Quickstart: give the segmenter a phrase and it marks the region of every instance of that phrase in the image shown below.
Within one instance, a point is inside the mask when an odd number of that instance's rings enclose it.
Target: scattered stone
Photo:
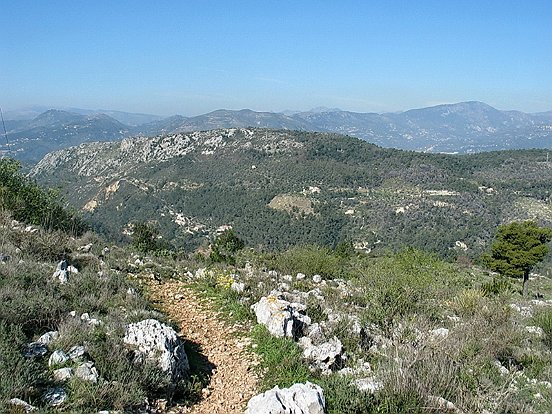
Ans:
[[[535,326],[526,326],[525,329],[528,332],[536,335],[540,337],[541,337],[544,335],[544,331],[541,327]]]
[[[176,294],[173,296],[175,300],[180,300],[184,299],[185,296],[183,294],[179,293],[177,294]]]
[[[43,400],[51,406],[58,406],[62,404],[66,401],[67,397],[67,393],[63,388],[59,387],[52,387],[54,388],[49,388],[43,396]]]
[[[132,296],[137,296],[137,291],[133,287],[129,287],[127,290],[127,295]]]
[[[317,274],[316,273],[313,277],[313,282],[318,284],[322,282],[322,278],[321,275]]]
[[[442,327],[440,328],[439,328],[432,330],[429,332],[431,339],[435,340],[438,339],[442,339],[448,337],[449,333],[449,329]]]
[[[451,402],[441,397],[435,396],[428,396],[427,399],[430,404],[434,405],[434,407],[431,407],[439,410],[443,410],[447,412],[451,412],[459,414],[464,413],[459,409]]]
[[[90,318],[89,314],[87,313],[83,313],[82,315],[81,313],[80,319],[84,322],[89,324],[90,325],[95,326],[100,325],[103,323],[101,321],[95,318]]]
[[[499,360],[495,360],[493,363],[497,368],[499,371],[501,375],[506,375],[510,374],[510,370],[509,372],[508,368],[504,367],[500,361]]]
[[[517,304],[512,303],[508,305],[511,306],[509,307],[518,312],[524,317],[528,318],[533,317],[531,308],[526,306],[522,306]]]
[[[231,286],[231,290],[237,293],[243,293],[245,290],[245,283],[241,282],[233,282]]]
[[[281,298],[281,293],[275,292],[266,297],[262,297],[260,301],[251,306],[256,315],[258,323],[265,325],[271,334],[275,336],[282,337],[286,336],[297,340],[302,335],[304,330],[311,322],[310,318],[304,314],[307,306],[297,303],[291,303]]]
[[[48,364],[49,367],[62,365],[66,363],[69,359],[69,356],[66,354],[61,350],[56,350],[51,354],[49,359]]]
[[[306,278],[306,275],[302,273],[297,273],[296,278],[298,280],[302,280]]]
[[[57,279],[62,284],[66,284],[69,279],[69,274],[76,274],[80,272],[73,266],[68,264],[67,260],[63,260],[58,263],[56,270],[52,276],[53,279]]]
[[[37,342],[41,343],[47,346],[48,345],[55,340],[59,338],[59,332],[57,331],[50,331],[40,336],[42,337],[38,338]]]
[[[308,382],[305,384],[295,384],[289,388],[283,389],[276,387],[259,395],[255,396],[249,400],[245,414],[323,414],[325,410],[325,401],[322,388],[315,384]]]
[[[67,355],[72,361],[79,362],[84,360],[84,357],[86,352],[86,348],[83,346],[73,346],[69,351]]]
[[[278,273],[274,270],[270,270],[268,273],[268,276],[272,278],[276,278],[278,277]]]
[[[73,374],[73,372],[72,368],[64,367],[66,368],[60,368],[53,371],[53,377],[55,381],[60,382],[64,382],[70,379]]]
[[[293,277],[290,275],[283,275],[282,278],[283,281],[287,282],[291,282],[293,281]]]
[[[93,245],[93,243],[89,243],[89,244],[82,246],[77,249],[79,252],[88,253],[90,252]]]
[[[92,362],[85,362],[77,367],[75,371],[75,375],[76,377],[88,382],[97,383],[99,376],[97,370]]]
[[[48,351],[46,346],[43,343],[39,342],[33,342],[28,344],[27,344],[23,352],[24,356],[27,358],[41,357],[45,355]]]
[[[348,375],[357,377],[362,376],[367,377],[365,376],[372,373],[372,369],[370,363],[363,360],[364,359],[358,359],[354,367],[347,367],[337,371],[337,374],[344,376]]]
[[[5,263],[11,260],[11,256],[9,255],[7,255],[0,253],[0,263]]]
[[[37,410],[37,408],[31,405],[25,401],[18,398],[13,398],[9,400],[9,404],[22,408],[26,413]]]
[[[277,290],[285,292],[290,290],[291,288],[289,284],[284,282],[280,282],[277,286]]]
[[[334,337],[328,341],[318,345],[314,345],[312,341],[309,337],[303,337],[299,340],[299,344],[303,349],[303,357],[313,363],[314,367],[320,369],[323,374],[329,374],[333,369],[337,368],[341,365],[343,348],[340,340],[336,337]]]
[[[383,389],[383,383],[373,377],[368,377],[355,380],[353,383],[360,391],[369,392],[367,393],[373,394],[379,390]]]
[[[156,361],[161,369],[166,373],[170,375],[173,383],[187,376],[189,369],[189,365],[187,356],[185,352],[183,343],[172,328],[154,319],[148,319],[140,322],[131,324],[128,326],[123,340],[125,344],[137,346],[136,354],[137,360],[147,359]]]

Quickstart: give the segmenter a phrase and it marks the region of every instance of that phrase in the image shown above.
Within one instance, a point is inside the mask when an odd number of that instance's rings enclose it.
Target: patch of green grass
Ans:
[[[313,381],[314,377],[302,360],[302,352],[298,345],[289,338],[280,338],[271,335],[263,325],[258,325],[253,328],[252,335],[253,342],[257,345],[254,351],[261,357],[261,363],[259,368],[263,371],[261,389],[269,389],[278,386],[282,388],[287,387],[299,382]]]
[[[40,398],[40,388],[46,383],[46,379],[43,373],[43,368],[39,362],[35,360],[24,358],[21,352],[26,342],[26,338],[20,326],[9,324],[0,319],[0,374],[0,412],[9,412],[7,400],[16,397],[29,401],[33,401]]]

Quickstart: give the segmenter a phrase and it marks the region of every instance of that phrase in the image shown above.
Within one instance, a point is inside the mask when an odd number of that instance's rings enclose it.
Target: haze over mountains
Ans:
[[[517,111],[502,111],[480,102],[464,102],[411,110],[399,113],[359,113],[335,109],[319,108],[305,112],[288,111],[284,113],[258,112],[247,109],[239,110],[219,110],[193,117],[186,117],[177,115],[162,119],[154,115],[128,113],[116,111],[97,111],[75,110],[82,113],[57,110],[49,110],[32,119],[15,119],[6,121],[9,142],[17,157],[28,162],[36,162],[50,151],[76,145],[85,142],[116,140],[135,135],[147,136],[224,128],[239,128],[250,127],[321,132],[331,132],[353,136],[384,147],[430,152],[467,153],[508,149],[537,148],[552,148],[552,111],[534,114],[530,114]],[[6,117],[18,118],[22,116],[8,113]],[[0,150],[6,151],[7,145],[3,141]]]

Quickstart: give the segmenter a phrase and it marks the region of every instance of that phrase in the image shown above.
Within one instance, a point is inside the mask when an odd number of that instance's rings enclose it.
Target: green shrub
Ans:
[[[486,297],[495,296],[511,291],[512,285],[510,281],[504,277],[500,276],[495,276],[492,280],[481,285],[481,290]]]
[[[43,369],[37,361],[23,357],[22,350],[28,340],[19,326],[8,323],[4,320],[0,318],[0,412],[9,412],[7,401],[12,398],[20,398],[31,402],[40,399],[40,387],[45,384],[46,379],[43,373]]]
[[[452,266],[441,261],[432,255],[411,249],[386,257],[365,260],[356,264],[353,270],[354,274],[355,285],[363,292],[366,298],[366,309],[364,313],[364,318],[368,322],[377,324],[388,332],[399,319],[420,313],[424,313],[431,318],[438,307],[434,300],[439,291],[439,298],[444,296],[449,288],[448,285],[454,283],[453,278],[457,278],[456,271]]]
[[[142,253],[154,252],[162,249],[158,240],[159,230],[154,225],[150,223],[140,222],[136,222],[132,224],[132,246]]]
[[[534,316],[534,323],[538,326],[544,331],[544,335],[543,339],[547,346],[552,350],[552,309],[547,309],[541,311]]]
[[[343,276],[344,272],[344,262],[342,258],[337,255],[328,248],[310,245],[311,246],[296,246],[283,253],[276,255],[272,263],[272,267],[278,269],[281,273],[292,274],[300,272],[310,276],[318,274],[326,278],[334,278]]]
[[[39,225],[49,229],[56,229],[75,234],[82,234],[88,227],[84,221],[74,212],[63,207],[58,193],[53,190],[44,190],[35,183],[24,176],[21,172],[21,164],[15,160],[7,158],[0,160],[0,210],[10,210],[15,219],[28,224]]]

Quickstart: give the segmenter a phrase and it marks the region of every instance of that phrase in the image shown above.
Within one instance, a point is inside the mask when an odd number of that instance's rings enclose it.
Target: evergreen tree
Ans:
[[[523,295],[527,294],[527,284],[531,269],[545,257],[549,250],[548,242],[552,239],[552,229],[544,227],[539,227],[534,221],[526,221],[524,222],[514,222],[505,225],[499,226],[495,239],[491,246],[491,251],[482,257],[483,261],[491,270],[496,271],[506,276],[514,277],[518,278],[523,277]]]

